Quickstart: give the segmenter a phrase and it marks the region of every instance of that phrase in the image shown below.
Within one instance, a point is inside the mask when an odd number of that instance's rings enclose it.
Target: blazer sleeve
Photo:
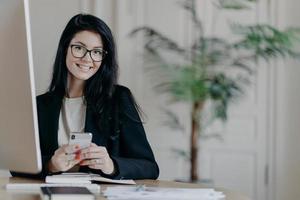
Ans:
[[[111,156],[115,164],[117,172],[114,178],[119,179],[157,179],[159,175],[159,168],[155,160],[154,155],[146,137],[143,125],[136,108],[134,99],[129,89],[124,87],[122,87],[120,98],[121,103],[120,107],[123,113],[122,122],[120,133],[120,156]]]

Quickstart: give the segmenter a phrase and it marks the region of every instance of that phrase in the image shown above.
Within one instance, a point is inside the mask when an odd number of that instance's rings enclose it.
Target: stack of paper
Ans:
[[[47,176],[45,180],[47,184],[48,183],[91,183],[92,181],[108,183],[125,184],[137,184],[132,180],[117,180],[105,178],[97,174],[79,173],[61,173],[63,174]]]
[[[192,189],[174,188],[165,188],[138,186],[139,187],[121,186],[117,186],[115,187],[109,187],[103,192],[106,197],[111,200],[125,200],[129,199],[134,200],[148,200],[152,199],[169,200],[225,200],[225,195],[221,192],[215,191],[214,189],[190,188]]]

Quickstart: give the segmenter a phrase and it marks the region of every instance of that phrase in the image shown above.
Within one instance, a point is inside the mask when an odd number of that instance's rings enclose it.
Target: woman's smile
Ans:
[[[80,70],[84,72],[88,72],[89,70],[93,68],[92,66],[84,65],[76,63],[76,65]]]

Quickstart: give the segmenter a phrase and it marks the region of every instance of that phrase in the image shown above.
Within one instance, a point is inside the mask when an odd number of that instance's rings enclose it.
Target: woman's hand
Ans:
[[[51,172],[55,172],[66,171],[70,169],[81,161],[80,158],[80,149],[79,145],[68,145],[66,144],[57,149],[51,159],[48,165],[48,170]]]
[[[82,161],[80,162],[80,166],[87,166],[90,168],[94,169],[98,169],[102,171],[103,173],[108,174],[112,174],[114,171],[115,170],[113,162],[108,153],[105,147],[99,146],[97,146],[97,145],[93,143],[89,146],[91,147],[86,148],[81,151],[80,158]]]

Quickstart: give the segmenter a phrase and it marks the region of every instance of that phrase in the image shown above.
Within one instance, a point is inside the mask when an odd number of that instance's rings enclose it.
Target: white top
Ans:
[[[63,100],[62,106],[60,112],[58,131],[58,143],[60,147],[64,144],[68,144],[70,132],[84,132],[85,123],[86,111],[86,106],[84,102],[84,97],[70,98],[64,97]]]

